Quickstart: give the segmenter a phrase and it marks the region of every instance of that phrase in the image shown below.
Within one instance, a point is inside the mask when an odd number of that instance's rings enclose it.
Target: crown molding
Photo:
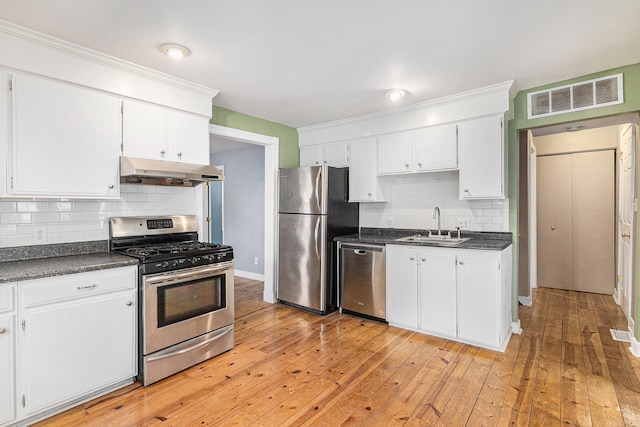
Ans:
[[[52,49],[79,59],[150,80],[182,90],[192,92],[214,98],[220,91],[161,72],[118,58],[42,33],[2,20],[0,20],[0,33],[12,37],[40,46],[47,49]],[[7,67],[11,68],[11,64],[7,63]]]

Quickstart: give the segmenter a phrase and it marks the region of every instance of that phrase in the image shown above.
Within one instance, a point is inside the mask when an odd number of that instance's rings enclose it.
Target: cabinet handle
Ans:
[[[372,195],[372,193],[368,193],[368,196],[371,197]],[[624,236],[623,235],[623,237],[624,237]]]
[[[110,189],[114,189],[114,184],[111,184],[107,187]]]
[[[464,261],[461,260],[457,262],[461,265],[464,265]]]
[[[424,261],[422,262],[426,261],[426,258],[421,258],[421,261]]]
[[[421,169],[422,167],[422,163],[418,163],[418,165]]]
[[[622,233],[622,238],[629,238],[630,236],[630,234],[626,233]]]
[[[92,289],[97,287],[97,284],[91,284],[89,285],[77,286],[78,291],[79,290],[83,290]]]
[[[467,188],[465,188],[464,191],[465,193],[469,193],[469,189]]]
[[[406,168],[409,168],[409,164],[407,162],[405,165]]]
[[[0,328],[0,335],[4,334],[8,331],[7,330],[6,328]]]
[[[315,164],[319,164],[319,161],[315,161]]]
[[[133,302],[131,301],[127,301],[126,304],[128,306],[132,306],[133,304]]]
[[[554,231],[556,230],[556,226],[551,226],[551,230]]]
[[[165,154],[165,150],[161,150],[160,152],[161,156],[164,156]]]
[[[327,164],[327,161],[326,160],[322,163]]]
[[[180,159],[182,155],[182,153],[180,152],[178,152],[177,155]]]
[[[414,257],[410,257],[410,260],[414,260]]]

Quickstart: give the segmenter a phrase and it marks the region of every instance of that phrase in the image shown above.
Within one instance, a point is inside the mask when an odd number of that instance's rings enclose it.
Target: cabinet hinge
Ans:
[[[12,190],[14,187],[14,182],[12,181],[14,181],[13,177],[10,177],[10,186]]]
[[[11,91],[12,91],[12,81],[10,78],[8,81],[8,90]]]
[[[22,330],[25,330],[26,328],[26,321],[24,320],[21,321],[21,326]]]
[[[501,264],[502,263],[498,262],[498,270],[501,270]]]
[[[26,407],[26,399],[25,395],[22,395],[22,406],[23,408]]]

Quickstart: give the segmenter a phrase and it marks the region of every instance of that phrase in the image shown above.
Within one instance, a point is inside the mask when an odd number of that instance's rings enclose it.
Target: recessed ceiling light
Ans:
[[[397,101],[406,96],[408,93],[405,89],[393,88],[395,89],[390,89],[385,92],[385,97],[389,100],[393,102]]]
[[[191,52],[188,48],[177,44],[165,44],[160,47],[160,49],[162,52],[174,59],[180,59],[189,56]]]

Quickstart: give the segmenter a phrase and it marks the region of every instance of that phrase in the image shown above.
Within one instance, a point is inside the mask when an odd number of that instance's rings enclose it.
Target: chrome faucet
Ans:
[[[434,209],[433,214],[433,219],[437,219],[438,236],[442,235],[441,234],[441,216],[439,207],[436,206]]]

